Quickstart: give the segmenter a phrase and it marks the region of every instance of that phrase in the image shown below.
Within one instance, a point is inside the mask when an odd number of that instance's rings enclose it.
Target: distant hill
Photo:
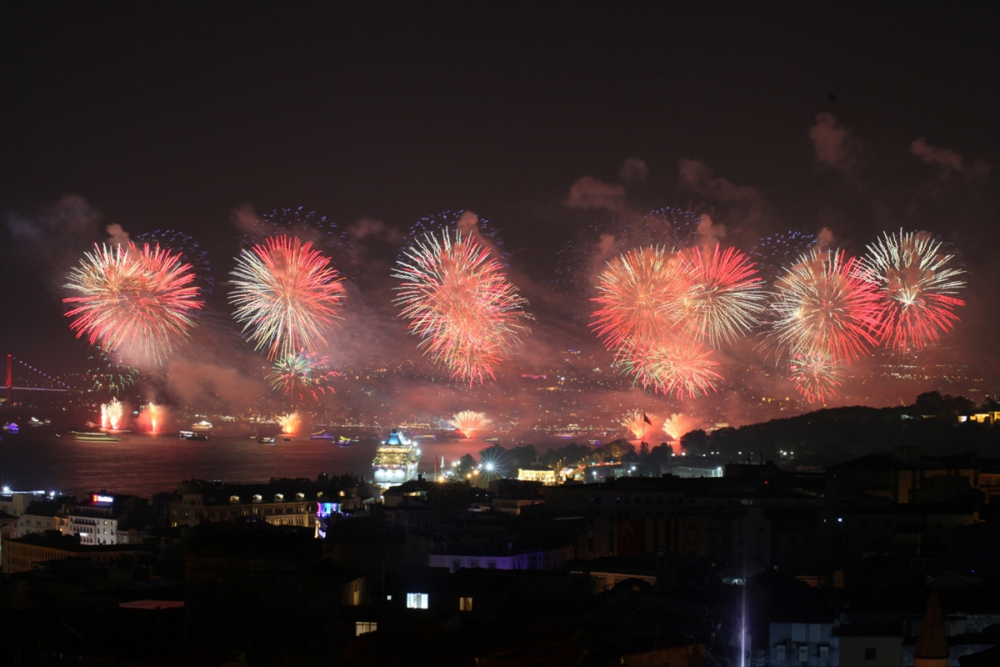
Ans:
[[[755,461],[760,454],[778,463],[792,459],[781,456],[780,452],[794,452],[794,462],[801,465],[826,464],[878,452],[889,452],[899,446],[919,446],[927,454],[954,454],[973,450],[984,456],[1000,456],[1000,427],[969,422],[963,423],[946,411],[927,419],[922,413],[925,405],[878,408],[860,406],[825,409],[793,417],[735,428],[726,428],[708,433],[696,430],[682,437],[682,445],[692,454],[716,452],[734,460],[742,460],[752,453]]]

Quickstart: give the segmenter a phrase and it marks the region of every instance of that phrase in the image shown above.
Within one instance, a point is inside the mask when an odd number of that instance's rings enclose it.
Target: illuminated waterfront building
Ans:
[[[128,528],[132,526],[147,504],[147,500],[133,496],[115,495],[103,492],[91,494],[88,499],[67,508],[68,522],[66,534],[79,536],[81,545],[116,545],[129,543]]]
[[[532,465],[518,469],[518,475],[517,479],[523,481],[531,481],[540,482],[546,485],[554,485],[557,481],[555,471],[543,465]]]

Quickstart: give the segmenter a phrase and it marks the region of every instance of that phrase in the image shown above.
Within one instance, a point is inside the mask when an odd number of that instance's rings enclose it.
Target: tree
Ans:
[[[504,461],[507,457],[508,451],[499,444],[494,443],[490,447],[480,450],[479,455],[480,461]]]
[[[944,413],[944,400],[938,391],[933,391],[920,394],[916,400],[916,407],[919,415],[928,415],[939,416]]]
[[[684,450],[689,451],[694,454],[702,454],[708,452],[709,436],[704,430],[699,429],[686,433],[681,439],[681,444]]]
[[[533,444],[528,444],[510,449],[507,453],[512,465],[519,467],[525,467],[537,461],[539,457],[538,453]]]
[[[474,458],[469,454],[465,454],[460,459],[455,469],[455,472],[458,477],[463,478],[477,468],[478,464]]]
[[[673,451],[671,447],[668,443],[664,442],[650,450],[649,454],[649,458],[653,460],[670,460],[673,455]]]

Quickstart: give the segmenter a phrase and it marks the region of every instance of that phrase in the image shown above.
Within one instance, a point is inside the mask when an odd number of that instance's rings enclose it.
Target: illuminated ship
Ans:
[[[89,432],[69,431],[74,440],[80,441],[99,442],[117,442],[120,440],[119,436],[111,433],[103,432]]]
[[[409,439],[394,429],[385,442],[378,447],[373,463],[374,475],[374,482],[379,485],[386,486],[398,485],[415,478],[417,473],[420,451]]]

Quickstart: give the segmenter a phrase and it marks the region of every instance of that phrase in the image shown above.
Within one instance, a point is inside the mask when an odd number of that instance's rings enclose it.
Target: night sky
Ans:
[[[359,287],[368,309],[389,317],[387,270],[414,221],[447,209],[475,211],[499,230],[523,292],[537,306],[553,300],[557,254],[584,225],[669,206],[709,210],[732,243],[747,249],[759,236],[789,230],[832,233],[836,245],[858,255],[882,230],[927,229],[955,246],[970,272],[962,323],[942,343],[964,363],[974,363],[994,387],[1000,385],[1000,52],[1000,7],[995,3],[336,3],[5,3],[0,6],[2,99],[0,110],[0,213],[3,217],[0,348],[56,373],[81,368],[89,346],[74,339],[62,314],[60,285],[73,262],[114,223],[131,235],[171,228],[196,237],[210,253],[219,286],[213,298],[225,309],[225,277],[239,244],[232,212],[245,203],[258,212],[304,205],[346,228],[377,230],[357,241],[367,252]],[[539,318],[539,337],[548,346],[572,326]]]

